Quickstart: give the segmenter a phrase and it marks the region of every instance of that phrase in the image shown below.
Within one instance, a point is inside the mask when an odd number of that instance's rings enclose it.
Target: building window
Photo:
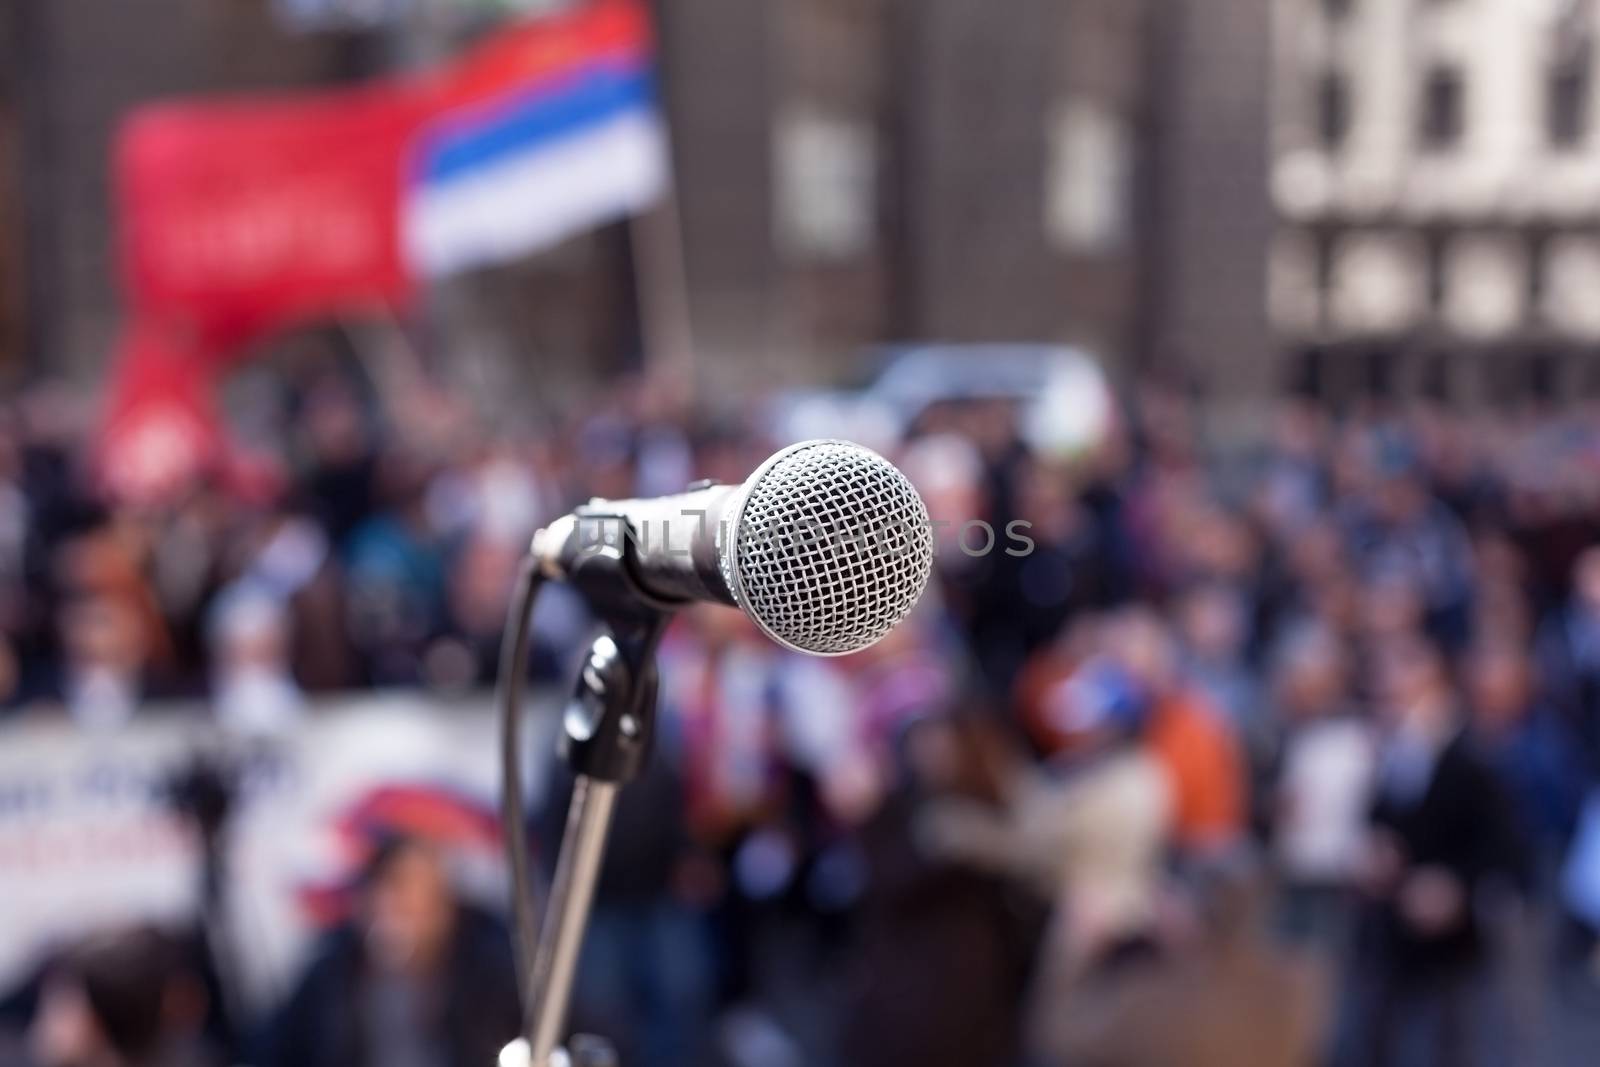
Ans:
[[[1443,316],[1453,332],[1461,336],[1486,339],[1508,335],[1523,323],[1526,310],[1524,299],[1528,287],[1527,276],[1526,245],[1520,236],[1508,233],[1479,232],[1460,235],[1448,246]]]
[[[1350,84],[1343,73],[1336,70],[1330,70],[1323,73],[1318,82],[1316,99],[1318,134],[1323,147],[1330,151],[1336,150],[1342,146],[1348,134],[1351,122]]]
[[[1544,316],[1555,329],[1570,336],[1589,341],[1600,340],[1600,302],[1594,299],[1595,292],[1600,289],[1600,243],[1585,235],[1559,234],[1551,237],[1545,251],[1544,274],[1542,290]]]
[[[1427,316],[1426,249],[1414,233],[1400,232],[1362,231],[1339,236],[1333,251],[1332,276],[1328,296],[1328,323],[1339,332],[1356,336],[1403,332],[1414,327]]]
[[[865,253],[872,247],[876,224],[877,151],[874,130],[868,122],[824,113],[809,106],[797,106],[782,112],[774,126],[775,212],[775,239],[780,252],[788,258],[803,261],[844,261]]]
[[[1584,140],[1588,128],[1592,79],[1592,53],[1585,39],[1557,58],[1549,73],[1547,85],[1546,116],[1547,134],[1551,145],[1562,148],[1574,147]]]
[[[1441,150],[1453,147],[1462,139],[1465,123],[1465,82],[1460,70],[1452,66],[1439,66],[1431,70],[1424,79],[1421,96],[1418,134],[1421,145],[1428,150]]]
[[[1058,247],[1070,253],[1097,254],[1115,250],[1126,243],[1130,222],[1127,198],[1132,176],[1132,150],[1127,122],[1113,109],[1097,101],[1078,98],[1057,108],[1047,132],[1049,149],[1045,196],[1045,227]]]

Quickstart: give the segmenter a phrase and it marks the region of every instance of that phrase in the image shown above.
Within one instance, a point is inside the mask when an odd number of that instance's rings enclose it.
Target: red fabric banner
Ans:
[[[232,322],[241,334],[353,305],[404,299],[411,285],[397,253],[399,157],[417,115],[416,95],[386,88],[298,101],[162,107],[136,116],[125,129],[118,158],[125,280],[132,307],[139,317]]]

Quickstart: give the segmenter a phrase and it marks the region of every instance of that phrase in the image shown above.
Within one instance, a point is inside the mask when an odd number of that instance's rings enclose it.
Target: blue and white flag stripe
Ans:
[[[558,79],[435,124],[419,141],[404,209],[403,238],[408,261],[421,273],[434,276],[513,259],[551,245],[595,225],[644,209],[659,196],[669,181],[666,140],[648,69],[640,63],[610,60],[587,63]]]

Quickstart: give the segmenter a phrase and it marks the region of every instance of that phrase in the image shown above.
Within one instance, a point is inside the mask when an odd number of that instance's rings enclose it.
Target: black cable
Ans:
[[[531,552],[521,560],[500,653],[496,700],[499,715],[502,764],[501,821],[510,867],[514,937],[519,985],[525,1012],[531,1011],[534,991],[528,987],[537,944],[538,920],[525,821],[522,775],[521,715],[522,693],[527,673],[532,612],[544,579]]]

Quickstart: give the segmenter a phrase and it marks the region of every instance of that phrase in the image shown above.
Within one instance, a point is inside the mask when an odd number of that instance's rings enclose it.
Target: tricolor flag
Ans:
[[[479,265],[507,261],[558,242],[587,228],[644,209],[660,195],[670,179],[664,125],[657,109],[646,26],[642,17],[600,22],[588,36],[563,38],[559,50],[534,57],[537,73],[500,92],[442,112],[426,124],[415,141],[403,180],[401,234],[405,259],[417,274],[435,277]]]

